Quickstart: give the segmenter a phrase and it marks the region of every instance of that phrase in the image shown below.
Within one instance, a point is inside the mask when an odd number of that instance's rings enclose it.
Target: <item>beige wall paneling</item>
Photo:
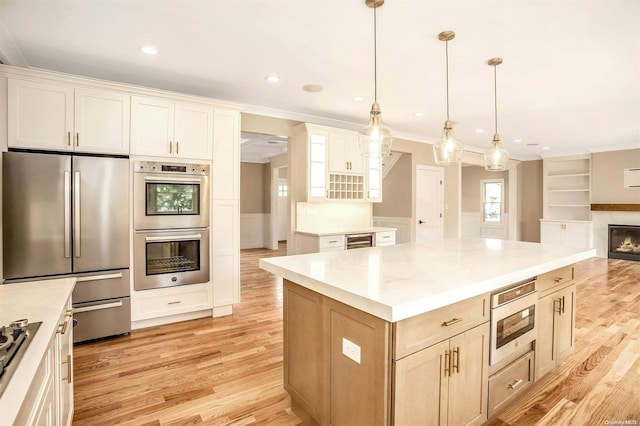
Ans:
[[[240,213],[244,214],[269,213],[265,210],[264,171],[265,165],[260,163],[251,163],[243,162],[239,164],[241,169],[240,178]]]
[[[518,173],[520,177],[518,189],[518,210],[520,214],[520,224],[521,240],[531,242],[540,242],[540,220],[543,216],[542,166],[543,168],[542,160],[534,160],[520,163],[518,167]]]

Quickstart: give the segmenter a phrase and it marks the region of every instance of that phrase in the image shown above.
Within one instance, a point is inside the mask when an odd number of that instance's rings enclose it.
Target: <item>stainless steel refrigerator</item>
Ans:
[[[129,276],[129,160],[125,158],[37,152],[10,152],[3,154],[3,263],[4,283],[18,283],[27,279],[42,279],[73,275],[78,277],[73,295],[74,317],[74,341],[87,340],[130,331]]]

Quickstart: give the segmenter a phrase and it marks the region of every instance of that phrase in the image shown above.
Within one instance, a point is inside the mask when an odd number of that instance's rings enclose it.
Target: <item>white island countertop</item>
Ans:
[[[324,236],[339,235],[353,234],[364,233],[371,233],[389,231],[397,231],[397,228],[384,227],[376,226],[367,226],[363,227],[344,227],[326,228],[310,230],[298,230],[294,232],[301,234],[320,237]]]
[[[47,280],[0,285],[0,325],[6,325],[15,320],[22,319],[28,319],[30,323],[43,322],[34,335],[17,368],[0,398],[0,424],[12,424],[19,411],[40,363],[51,341],[57,330],[60,317],[65,308],[65,304],[72,293],[75,283],[75,278]]]
[[[390,322],[395,322],[462,301],[571,264],[595,256],[595,249],[573,249],[543,244],[492,239],[470,238],[455,238],[431,242],[402,244],[393,246],[366,248],[355,250],[307,254],[260,259],[260,267],[311,290]]]

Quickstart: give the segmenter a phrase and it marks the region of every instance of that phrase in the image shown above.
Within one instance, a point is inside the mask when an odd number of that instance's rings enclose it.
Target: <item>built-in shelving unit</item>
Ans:
[[[543,165],[543,218],[541,222],[541,242],[580,248],[592,248],[591,199],[591,155],[581,155],[579,156],[561,157],[545,159]]]

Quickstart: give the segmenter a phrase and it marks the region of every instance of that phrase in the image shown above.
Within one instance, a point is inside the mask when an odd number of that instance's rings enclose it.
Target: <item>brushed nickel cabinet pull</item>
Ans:
[[[338,243],[338,241],[336,240],[332,240],[328,242],[331,244],[332,243]]]
[[[70,354],[67,354],[67,381],[69,385],[72,381],[72,359]]]
[[[169,302],[166,304],[171,305],[179,304],[182,302],[180,301],[171,301],[173,302]]]
[[[513,382],[514,383],[507,385],[510,387],[508,388],[514,389],[520,385],[522,382],[523,384],[523,379],[518,379]]]
[[[455,372],[458,373],[460,372],[460,347],[456,347],[452,352],[455,356],[453,365],[452,366],[452,370],[456,369],[455,370]]]
[[[445,377],[451,375],[450,367],[451,363],[451,355],[450,351],[446,350],[444,355],[445,359],[444,375]]]
[[[76,133],[76,145],[78,148],[79,144],[79,133],[80,132]]]
[[[169,151],[171,155],[172,153],[172,141],[169,141],[170,145],[170,150]]]
[[[561,311],[562,314],[566,313],[565,312],[565,296],[562,296]]]
[[[176,141],[176,153],[178,156],[179,152],[179,143],[180,142]]]
[[[454,318],[448,321],[445,321],[440,325],[445,327],[447,326],[450,326],[457,323],[461,322],[464,319],[460,318]]]
[[[66,332],[68,325],[69,321],[68,320],[58,326],[58,328],[57,332],[62,335],[64,335]]]
[[[561,278],[557,278],[553,281],[556,283],[560,283],[563,279],[564,281],[564,277],[559,277]]]
[[[71,146],[71,133],[72,132],[68,131],[67,138],[67,142],[68,146]]]
[[[558,299],[554,299],[554,309],[553,307],[554,312],[556,312],[560,315],[562,315],[562,308],[561,303],[562,305],[562,299],[560,298],[556,298]],[[557,303],[557,307],[556,305]]]

